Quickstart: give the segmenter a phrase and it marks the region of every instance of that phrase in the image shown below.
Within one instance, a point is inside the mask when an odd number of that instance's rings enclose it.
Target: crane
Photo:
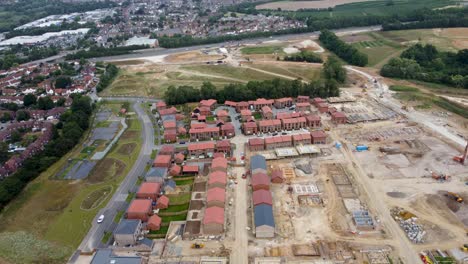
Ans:
[[[453,157],[453,160],[462,164],[464,164],[466,160],[468,153],[468,141],[467,144],[465,148],[464,152],[461,156],[457,156]]]

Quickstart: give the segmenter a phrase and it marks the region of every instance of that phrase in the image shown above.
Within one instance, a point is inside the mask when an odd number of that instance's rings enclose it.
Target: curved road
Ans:
[[[154,147],[154,134],[153,123],[145,110],[141,108],[140,101],[147,102],[152,100],[137,98],[103,98],[107,100],[133,101],[133,107],[138,117],[143,124],[141,133],[142,141],[142,147],[138,156],[133,166],[112,197],[105,207],[100,210],[93,221],[92,226],[80,245],[77,251],[89,252],[99,247],[103,246],[101,240],[105,231],[112,231],[118,225],[113,221],[118,211],[126,209],[128,205],[125,201],[129,191],[134,187],[138,177],[144,174],[147,163],[150,162],[150,157]],[[97,223],[97,218],[102,214],[106,215],[104,221],[100,224]],[[73,262],[76,252],[70,261]]]

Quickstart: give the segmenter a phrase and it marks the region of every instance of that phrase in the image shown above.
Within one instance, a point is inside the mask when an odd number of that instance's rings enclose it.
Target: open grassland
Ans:
[[[295,78],[300,78],[304,80],[309,81],[316,80],[320,78],[321,70],[321,66],[304,63],[299,63],[277,62],[279,63],[263,64],[257,64],[257,63],[250,65],[250,67],[277,74],[288,76]]]
[[[293,13],[292,11],[288,14],[298,17],[314,17],[319,18],[336,17],[340,17],[375,15],[391,15],[396,14],[409,13],[419,9],[426,8],[432,9],[435,8],[440,8],[452,5],[457,2],[453,0],[393,0],[393,5],[388,5],[388,0],[364,1],[353,1],[353,3],[339,4],[343,1],[326,1],[332,3],[338,3],[335,7],[328,11],[328,6],[323,6],[324,9],[320,11],[310,10],[299,10]],[[296,10],[302,8],[312,8],[310,7],[305,7],[301,2],[297,3],[294,1],[279,1],[265,4],[278,11],[278,6],[285,13],[291,7]],[[315,4],[319,5],[322,1],[310,1],[310,5]],[[260,5],[255,8],[260,9],[265,8],[265,5]],[[273,13],[282,13],[277,11],[269,11]]]
[[[227,66],[228,65],[200,65],[198,66],[186,66],[182,68],[185,69],[203,74],[216,75],[224,76],[228,78],[246,82],[247,81],[257,81],[273,79],[275,78],[275,76],[264,73],[259,72],[248,68]]]
[[[82,144],[78,144],[76,148],[51,167],[28,185],[26,189],[4,210],[0,216],[0,257],[15,263],[54,263],[51,259],[58,255],[57,263],[64,263],[81,241],[91,226],[91,222],[99,209],[106,204],[132,166],[138,155],[141,145],[141,139],[139,135],[141,128],[140,122],[136,118],[129,121],[129,129],[124,133],[136,133],[137,137],[122,137],[102,162],[108,158],[117,160],[123,164],[122,172],[115,177],[105,177],[93,182],[88,179],[80,180],[57,180],[53,177],[64,165],[68,159],[78,156],[82,150]],[[13,232],[14,236],[28,238],[20,233],[25,232],[33,236],[37,243],[50,244],[52,249],[41,253],[41,259],[35,258],[36,251],[27,249],[19,252],[10,248],[5,248],[1,238],[7,232]],[[129,155],[123,155],[118,151],[121,146],[131,143],[137,145]],[[15,261],[20,254],[24,261]],[[113,108],[120,109],[121,102]],[[16,242],[27,244],[28,240]]]
[[[279,7],[283,10],[291,11],[295,11],[301,9],[319,9],[333,7],[340,5],[358,2],[374,1],[372,0],[319,0],[317,1],[280,1],[263,4],[256,6],[256,9],[268,9],[277,10]]]
[[[269,46],[253,46],[245,47],[241,48],[241,50],[242,54],[246,55],[255,54],[284,54],[283,50],[283,46],[277,45],[273,45]]]

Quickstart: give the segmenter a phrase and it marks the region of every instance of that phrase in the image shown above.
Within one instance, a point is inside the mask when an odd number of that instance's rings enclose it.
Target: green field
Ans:
[[[241,50],[242,54],[246,55],[253,54],[284,54],[282,46],[255,46],[251,47],[243,47]]]
[[[430,9],[443,7],[457,3],[453,0],[393,0],[394,5],[388,5],[388,0],[380,0],[376,1],[359,2],[339,5],[330,10],[314,11],[309,11],[307,10],[303,11],[289,12],[285,11],[281,12],[275,11],[268,11],[274,14],[287,14],[294,17],[301,18],[311,17],[314,18],[342,17],[346,17],[364,15],[362,16],[371,15],[386,15],[388,16],[397,14],[401,15],[404,14],[408,14],[422,8],[428,8]]]
[[[96,213],[108,201],[130,169],[138,156],[141,145],[141,140],[139,136],[125,137],[126,132],[139,135],[141,128],[141,123],[132,119],[127,130],[118,142],[116,147],[108,153],[107,158],[118,160],[125,165],[118,177],[112,177],[99,182],[93,183],[86,179],[82,180],[54,180],[53,176],[61,169],[68,159],[78,156],[82,150],[82,144],[78,144],[76,148],[30,183],[25,189],[0,215],[0,236],[6,232],[18,233],[24,231],[34,236],[38,243],[53,243],[53,249],[43,252],[40,263],[64,263],[76,248],[87,232]],[[8,248],[4,248],[0,242],[0,257],[15,263],[33,263],[28,260],[37,256],[29,256],[36,253],[34,251],[24,250],[20,254],[25,261],[14,261],[19,253]],[[138,145],[130,155],[123,155],[118,153],[119,146],[129,143],[134,143]],[[81,209],[84,203],[89,209],[85,210]],[[56,255],[60,255],[61,259],[54,259]],[[113,108],[119,109],[122,103]],[[20,243],[27,243],[27,241],[16,241]],[[99,194],[103,194],[107,193],[104,198]]]
[[[321,67],[314,67],[306,64],[286,63],[273,63],[271,64],[253,64],[249,66],[249,67],[258,69],[274,73],[292,77],[293,78],[300,78],[307,81],[310,81],[319,79],[321,74]]]
[[[227,78],[248,81],[253,81],[270,80],[276,78],[278,78],[273,75],[256,71],[248,68],[242,67],[235,67],[224,65],[201,65],[197,66],[186,66],[182,68],[193,71],[198,72],[205,74],[210,74],[223,76]]]

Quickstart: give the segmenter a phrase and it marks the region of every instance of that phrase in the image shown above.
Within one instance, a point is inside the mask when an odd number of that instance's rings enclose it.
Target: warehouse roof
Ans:
[[[257,227],[265,225],[273,227],[275,227],[273,214],[273,210],[271,205],[261,204],[254,207],[255,226]]]
[[[266,170],[266,162],[265,157],[264,157],[261,155],[255,155],[251,157],[251,171],[252,171],[259,168],[262,169]]]

